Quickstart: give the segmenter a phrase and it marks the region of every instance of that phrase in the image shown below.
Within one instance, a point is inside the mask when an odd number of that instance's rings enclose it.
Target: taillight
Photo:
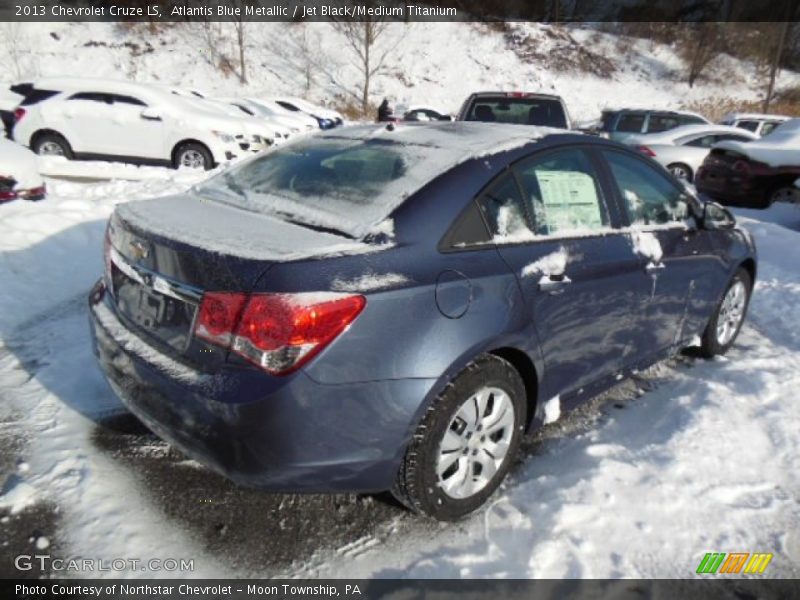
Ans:
[[[638,151],[650,157],[655,157],[656,153],[649,147],[645,145],[641,145],[637,147]]]
[[[17,123],[22,120],[22,119],[26,114],[26,110],[20,107],[15,109],[13,114],[14,116],[14,122]]]
[[[0,202],[4,201],[15,200],[18,196],[17,192],[12,190],[0,190]]]
[[[746,161],[740,160],[736,160],[732,166],[732,170],[738,173],[744,174],[748,174],[751,170],[750,164]]]
[[[211,292],[204,294],[195,330],[196,335],[213,343],[226,347],[274,375],[284,375],[301,367],[345,330],[365,307],[365,297],[330,293],[270,294],[256,294],[249,296],[243,294]]]
[[[216,344],[227,347],[231,345],[234,330],[238,323],[243,308],[247,300],[247,294],[220,292],[212,292],[204,294],[195,328],[195,335]]]

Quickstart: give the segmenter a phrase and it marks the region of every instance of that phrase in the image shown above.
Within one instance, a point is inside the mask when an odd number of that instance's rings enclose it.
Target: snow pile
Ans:
[[[380,274],[370,271],[361,276],[351,280],[344,280],[337,277],[332,283],[332,289],[338,291],[365,292],[369,292],[398,287],[406,284],[410,281],[405,275],[394,273],[388,273]]]
[[[553,423],[559,419],[561,415],[560,402],[560,396],[556,394],[556,396],[546,401],[544,405],[544,423],[547,424]]]
[[[562,246],[556,251],[551,253],[524,267],[521,273],[522,277],[526,277],[541,274],[549,276],[559,276],[564,275],[569,258],[566,248]]]
[[[29,150],[4,138],[0,137],[0,177],[9,176],[17,182],[15,189],[23,190],[40,187],[43,182],[38,170],[36,155]]]
[[[657,236],[651,232],[633,229],[629,232],[632,243],[634,252],[650,260],[652,264],[659,265],[663,256],[663,251]]]

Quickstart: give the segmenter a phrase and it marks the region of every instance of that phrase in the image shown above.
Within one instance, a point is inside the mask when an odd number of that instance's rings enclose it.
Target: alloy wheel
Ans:
[[[190,149],[182,152],[180,156],[180,165],[185,167],[197,169],[205,167],[205,160],[202,154],[196,150]]]
[[[516,421],[514,406],[508,393],[498,387],[482,387],[463,403],[452,419],[440,444],[436,469],[439,486],[449,496],[456,499],[468,498],[479,492],[490,483],[508,455]]]
[[[39,154],[46,156],[65,156],[65,152],[63,147],[59,144],[55,142],[51,141],[44,141],[39,147]]]
[[[729,289],[726,294],[721,305],[718,317],[716,330],[718,343],[723,346],[729,343],[735,335],[743,319],[747,297],[747,292],[743,283],[737,280]]]

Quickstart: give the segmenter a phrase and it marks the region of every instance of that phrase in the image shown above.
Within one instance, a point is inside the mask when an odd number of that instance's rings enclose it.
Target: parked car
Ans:
[[[336,111],[310,103],[302,99],[294,97],[278,97],[270,99],[284,109],[294,113],[299,113],[308,115],[314,118],[318,123],[319,129],[331,129],[342,125],[344,121],[342,116]]]
[[[744,318],[756,270],[754,241],[722,206],[700,202],[659,166],[632,149],[599,138],[509,125],[459,122],[402,127],[368,125],[314,135],[236,165],[186,194],[118,205],[109,223],[105,244],[106,271],[89,296],[95,353],[114,391],[148,427],[196,459],[240,483],[272,490],[371,492],[390,489],[407,507],[440,519],[455,519],[483,505],[511,468],[523,433],[552,421],[629,373],[662,359],[701,335],[704,355],[724,353],[732,346]]]
[[[398,111],[402,116],[402,120],[411,122],[450,121],[454,120],[454,117],[446,111],[438,107],[433,107],[429,105],[409,105],[411,106],[401,107]]]
[[[785,122],[759,140],[746,143],[731,141],[725,141],[715,145],[698,172],[695,184],[698,190],[724,204],[764,209],[776,201],[800,203],[800,194],[795,182],[800,178],[800,119],[793,119]]]
[[[756,113],[729,113],[724,116],[720,122],[722,124],[747,130],[759,136],[764,136],[768,134],[781,124],[791,118],[787,116]]]
[[[708,154],[712,146],[718,142],[728,140],[746,142],[758,139],[757,135],[746,130],[720,125],[699,124],[680,126],[665,132],[634,136],[625,140],[626,144],[636,146],[638,150],[665,167],[677,178],[690,182]]]
[[[262,146],[253,146],[250,133],[244,121],[215,111],[196,102],[148,85],[99,79],[52,78],[38,81],[17,111],[13,134],[17,142],[29,147],[38,154],[90,159],[115,160],[209,169],[218,164],[261,151]]]
[[[18,199],[37,200],[43,199],[46,194],[46,187],[39,173],[36,156],[27,149],[6,139],[0,138],[0,203]]]
[[[246,99],[236,98],[217,98],[217,102],[224,102],[236,108],[250,117],[264,121],[281,133],[281,139],[289,139],[290,137],[318,130],[316,122],[312,124],[301,120],[284,110],[282,114],[272,110],[260,103]]]
[[[288,123],[291,122],[293,127],[299,127],[302,132],[312,132],[320,129],[318,120],[310,115],[300,111],[291,111],[283,107],[273,100],[249,97],[244,100],[254,105],[256,105],[267,117],[279,119]]]
[[[634,135],[658,133],[686,125],[697,124],[709,124],[710,122],[704,117],[695,113],[679,111],[638,109],[623,109],[619,110],[603,110],[601,118],[601,133],[610,139],[618,141],[624,141],[629,137]]]
[[[0,125],[3,129],[3,134],[1,137],[11,138],[11,133],[14,122],[14,112],[24,98],[10,90],[0,89]]]
[[[456,118],[459,121],[472,121],[544,126],[565,129],[570,129],[570,122],[566,107],[561,97],[547,94],[520,92],[480,92],[471,94],[462,105]]]

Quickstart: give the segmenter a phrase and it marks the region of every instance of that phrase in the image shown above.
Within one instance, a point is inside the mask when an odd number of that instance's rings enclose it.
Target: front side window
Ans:
[[[582,149],[570,149],[552,152],[540,157],[536,157],[518,166],[516,172],[522,185],[526,202],[533,217],[535,233],[539,235],[566,235],[588,233],[610,227],[610,219],[598,183],[598,179],[588,155]]]
[[[111,97],[107,94],[96,92],[79,92],[81,93],[76,93],[69,97],[69,100],[80,100],[111,104]]]
[[[137,106],[146,107],[147,105],[142,101],[137,98],[131,96],[114,94],[112,97],[114,103],[127,104]]]
[[[629,113],[621,116],[619,119],[617,126],[617,131],[622,132],[627,132],[638,133],[642,131],[645,119],[645,114],[633,114]]]
[[[744,121],[739,121],[736,125],[737,127],[745,129],[749,131],[754,132],[758,129],[759,123],[758,121],[752,121],[746,120]]]
[[[607,160],[629,218],[631,225],[659,225],[682,222],[689,216],[689,209],[685,194],[663,174],[638,158],[619,152],[603,150],[603,153]]]

